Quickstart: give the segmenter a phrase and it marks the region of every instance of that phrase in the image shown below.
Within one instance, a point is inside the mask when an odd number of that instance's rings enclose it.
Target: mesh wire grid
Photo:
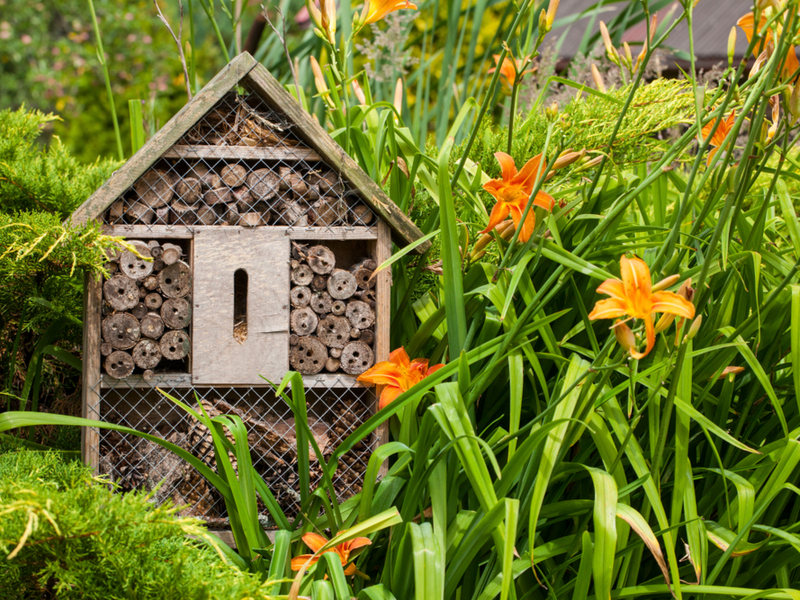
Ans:
[[[198,398],[210,414],[237,414],[245,421],[253,465],[266,482],[286,515],[292,519],[300,509],[300,497],[293,415],[284,402],[276,398],[269,388],[185,388],[165,389],[170,396],[196,407]],[[170,452],[153,443],[131,435],[98,428],[98,446],[92,449],[99,457],[99,472],[125,491],[136,489],[154,490],[160,483],[153,500],[159,504],[170,501],[178,505],[190,505],[179,514],[201,517],[213,524],[223,525],[227,523],[224,503],[221,497],[196,470]],[[168,440],[186,449],[216,471],[210,435],[203,426],[152,388],[135,386],[121,379],[97,390],[101,399],[98,411],[90,416],[102,421],[133,427]],[[375,395],[369,389],[338,387],[325,388],[311,387],[306,389],[309,424],[326,461],[343,440],[370,416]],[[371,435],[345,454],[332,478],[338,500],[342,501],[360,491],[370,455],[375,445],[375,437]],[[312,491],[320,484],[323,473],[311,449],[310,479]],[[265,525],[271,524],[267,511],[259,499],[259,514]]]
[[[357,191],[312,150],[301,143],[284,117],[269,108],[258,96],[229,93],[197,123],[114,203],[104,214],[104,222],[111,225],[132,224],[140,225],[205,226],[211,225],[282,226],[289,228],[376,227],[377,219],[372,211],[361,201]]]

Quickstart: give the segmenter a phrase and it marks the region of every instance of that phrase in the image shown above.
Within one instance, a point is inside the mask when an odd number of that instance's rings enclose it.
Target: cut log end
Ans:
[[[334,270],[336,263],[335,255],[327,246],[317,245],[310,248],[308,252],[308,264],[313,272],[320,275],[325,275],[330,273]]]
[[[291,279],[294,284],[300,286],[308,286],[314,278],[314,274],[308,265],[300,264],[299,266],[291,269]]]
[[[292,310],[290,319],[291,321],[291,330],[300,336],[307,336],[311,334],[316,330],[319,320],[317,315],[314,311],[307,307]]]
[[[110,344],[114,348],[118,350],[126,350],[134,347],[140,338],[141,334],[140,322],[132,315],[128,313],[114,313],[105,318],[102,323],[102,332],[104,341]]]
[[[374,355],[371,348],[365,343],[361,341],[354,341],[349,343],[343,348],[341,358],[340,358],[342,370],[346,373],[353,375],[359,375],[371,367],[374,363]]]
[[[169,360],[181,360],[189,355],[191,346],[191,341],[188,335],[183,331],[169,331],[162,336],[159,346],[163,357]]]
[[[296,346],[292,346],[290,350],[290,362],[292,367],[299,372],[303,374],[317,374],[323,369],[328,358],[327,351],[324,344],[315,337],[306,336],[301,338]]]
[[[355,279],[350,272],[340,269],[335,269],[328,279],[328,292],[332,298],[344,300],[352,297],[355,293],[357,289],[357,284]]]
[[[117,350],[109,355],[104,362],[105,371],[112,377],[118,379],[125,379],[133,373],[135,366],[134,361],[130,354],[121,350]]]
[[[158,343],[149,339],[144,339],[137,343],[133,350],[132,357],[136,366],[144,370],[153,368],[157,366],[161,360],[162,354]]]

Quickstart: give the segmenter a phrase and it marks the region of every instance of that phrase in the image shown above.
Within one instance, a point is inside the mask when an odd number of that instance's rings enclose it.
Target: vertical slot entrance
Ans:
[[[247,312],[248,280],[248,275],[246,271],[242,269],[238,269],[234,273],[233,281],[234,289],[233,333],[233,337],[238,343],[243,344],[247,338],[248,333]]]

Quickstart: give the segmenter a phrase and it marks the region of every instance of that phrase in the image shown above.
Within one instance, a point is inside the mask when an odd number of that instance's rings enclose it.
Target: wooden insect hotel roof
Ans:
[[[247,52],[235,58],[190,101],[103,185],[74,212],[71,218],[73,224],[79,225],[99,218],[162,158],[230,159],[271,161],[290,160],[322,161],[335,171],[373,212],[390,227],[393,242],[402,247],[418,240],[423,234],[408,217],[300,105],[267,70]],[[280,118],[290,129],[291,144],[266,145],[243,139],[247,135],[240,133],[237,141],[228,146],[192,144],[189,134],[238,88],[242,88]],[[429,241],[417,246],[414,251],[421,253],[428,248]]]

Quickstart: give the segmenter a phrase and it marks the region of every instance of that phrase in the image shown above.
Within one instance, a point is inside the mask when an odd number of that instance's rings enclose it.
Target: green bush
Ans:
[[[202,535],[205,530],[197,520],[174,517],[174,510],[166,506],[155,507],[144,493],[118,495],[99,483],[88,468],[77,462],[63,462],[57,453],[20,450],[0,455],[0,547],[4,566],[0,571],[0,587],[4,599],[19,600],[45,597],[107,600],[112,598],[187,599],[265,597],[259,590],[260,584],[255,578],[225,563],[210,547],[191,540],[186,535]]]
[[[4,391],[3,406],[50,405],[57,400],[63,405],[75,397],[79,371],[64,363],[64,359],[77,364],[81,341],[82,273],[98,274],[101,268],[103,252],[113,241],[95,225],[75,228],[63,222],[119,165],[118,161],[106,160],[87,165],[80,163],[56,138],[47,148],[38,144],[42,129],[58,117],[35,111],[22,109],[0,111],[0,274],[0,348],[0,390]],[[47,346],[50,358],[40,360]],[[62,354],[59,360],[51,360],[54,354]]]

